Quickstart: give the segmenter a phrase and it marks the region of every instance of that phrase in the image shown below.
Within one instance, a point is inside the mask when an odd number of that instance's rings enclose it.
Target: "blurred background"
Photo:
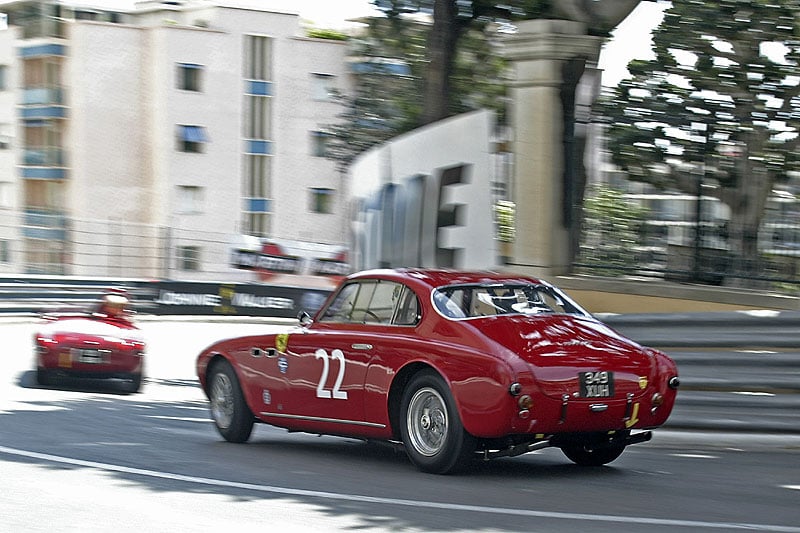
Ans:
[[[378,266],[470,266],[529,270],[546,277],[571,276],[683,283],[798,297],[800,240],[798,137],[800,86],[797,2],[686,1],[518,1],[392,0],[329,2],[2,0],[0,23],[0,277],[54,277],[303,283],[313,276],[334,279],[362,264],[358,238],[377,230],[388,243],[410,239],[392,224],[408,224],[395,194],[390,216],[373,192],[416,175],[431,175],[441,186],[431,243],[422,234],[417,259],[374,256]],[[477,110],[492,113],[479,164],[469,162],[455,184],[485,182],[485,192],[465,200],[441,187],[447,161],[419,170],[404,164],[416,158],[385,147]],[[524,63],[535,61],[554,69],[556,114],[522,120]],[[584,47],[573,54],[547,52],[551,34],[519,29],[529,20],[573,23],[557,37]],[[530,219],[525,211],[543,208],[521,198],[530,179],[525,172],[535,172],[556,206],[547,218]],[[461,241],[447,227],[462,227],[485,251],[485,265],[464,264]],[[560,162],[554,170],[530,169],[526,150],[557,140],[541,158]],[[367,178],[352,170],[382,149]],[[450,146],[460,144],[472,130],[448,136]]]

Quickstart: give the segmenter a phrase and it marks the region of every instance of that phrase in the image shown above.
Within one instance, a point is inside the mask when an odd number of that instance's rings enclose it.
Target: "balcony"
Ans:
[[[24,214],[24,223],[21,229],[24,237],[31,239],[42,239],[50,241],[65,241],[67,232],[68,221],[67,217],[63,212],[40,208],[27,208]]]
[[[21,105],[64,105],[63,91],[61,87],[33,87],[23,89]]]
[[[25,166],[64,167],[64,152],[61,148],[47,147],[40,148],[25,148],[23,151],[23,159],[22,164]]]
[[[28,21],[23,26],[23,39],[46,38],[57,38],[61,39],[65,38],[65,24],[63,20],[50,17],[44,17]]]

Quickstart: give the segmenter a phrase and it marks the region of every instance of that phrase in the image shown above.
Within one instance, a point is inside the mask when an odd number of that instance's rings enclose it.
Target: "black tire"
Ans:
[[[621,438],[610,439],[594,438],[587,438],[585,442],[577,442],[562,446],[561,449],[565,456],[576,464],[582,466],[594,467],[606,465],[617,459],[623,452],[626,446],[624,442]]]
[[[128,380],[124,381],[122,385],[122,389],[126,392],[133,394],[137,393],[140,391],[143,379],[142,374],[131,374]]]
[[[444,380],[434,371],[427,370],[418,373],[410,380],[403,393],[401,408],[400,431],[406,452],[413,463],[422,471],[440,474],[451,473],[462,469],[473,456],[476,445],[474,437],[464,430],[451,393]]]
[[[55,384],[56,380],[53,372],[39,367],[36,372],[36,378],[39,385],[46,386],[51,386]]]
[[[217,429],[221,436],[230,442],[239,443],[246,442],[250,437],[255,420],[254,415],[245,402],[239,381],[233,368],[227,361],[219,361],[213,365],[208,374],[208,396],[210,401],[211,415]]]

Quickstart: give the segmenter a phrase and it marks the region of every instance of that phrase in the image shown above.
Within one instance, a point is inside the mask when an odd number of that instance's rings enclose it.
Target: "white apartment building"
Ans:
[[[320,245],[341,245],[347,241],[346,190],[334,163],[322,156],[323,127],[336,121],[342,107],[331,98],[333,89],[348,93],[347,42],[306,38],[298,15],[242,6],[223,0],[140,1],[128,9],[111,11],[98,0],[0,0],[0,13],[6,14],[7,25],[0,25],[0,272],[235,281],[254,278],[252,273],[231,266],[230,245],[247,237],[308,241]]]

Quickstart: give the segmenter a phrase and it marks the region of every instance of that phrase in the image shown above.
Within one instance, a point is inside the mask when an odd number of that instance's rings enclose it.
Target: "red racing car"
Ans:
[[[230,442],[245,442],[256,421],[296,431],[401,442],[413,463],[424,472],[446,473],[460,468],[471,460],[515,456],[549,446],[559,447],[571,461],[583,465],[603,465],[616,459],[628,445],[650,440],[651,430],[665,423],[672,409],[679,383],[676,364],[664,353],[640,346],[602,324],[555,287],[538,279],[512,274],[415,269],[366,271],[346,277],[314,317],[302,316],[299,325],[283,333],[227,339],[207,347],[197,358],[197,372],[219,433]]]
[[[120,379],[125,392],[139,392],[142,382],[144,367],[145,343],[137,326],[129,319],[127,308],[129,300],[124,290],[112,290],[104,295],[101,302],[92,313],[82,313],[43,315],[48,322],[34,335],[37,381],[43,385],[53,385],[63,378]]]

